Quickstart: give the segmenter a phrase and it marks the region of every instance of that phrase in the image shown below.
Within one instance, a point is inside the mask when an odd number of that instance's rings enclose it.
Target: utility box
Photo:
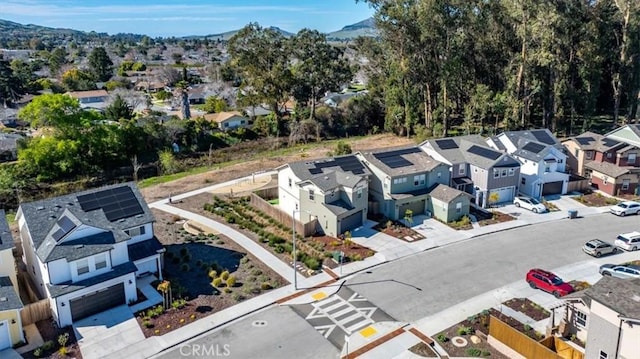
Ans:
[[[578,218],[578,211],[576,210],[569,210],[568,213],[568,218],[570,219],[574,219]]]

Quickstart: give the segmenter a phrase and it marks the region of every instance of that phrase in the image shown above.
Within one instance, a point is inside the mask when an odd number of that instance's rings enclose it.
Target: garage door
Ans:
[[[125,304],[125,299],[124,284],[120,283],[100,291],[77,298],[70,301],[72,320],[75,321],[93,314],[98,313],[119,305]]]
[[[425,213],[425,201],[424,199],[419,201],[408,203],[402,204],[399,209],[399,214],[398,212],[399,219],[403,219],[405,216],[406,210],[409,209],[413,212],[413,216],[421,215]]]
[[[4,320],[6,321],[0,321],[0,351],[7,348],[11,347],[11,343],[9,329],[8,321]]]
[[[341,227],[339,231],[341,234],[347,231],[350,231],[362,225],[362,211],[360,211],[347,217],[341,220]]]
[[[561,194],[562,192],[563,185],[563,181],[559,181],[555,182],[549,182],[544,184],[543,187],[543,191],[542,195]]]
[[[499,203],[512,202],[514,198],[514,191],[515,193],[514,187],[504,187],[506,188],[495,189],[490,191],[489,197],[488,200],[493,202],[495,195],[491,195],[497,192],[498,198],[495,202],[495,203]]]

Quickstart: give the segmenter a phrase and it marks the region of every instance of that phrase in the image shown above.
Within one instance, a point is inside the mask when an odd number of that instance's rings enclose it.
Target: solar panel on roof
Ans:
[[[601,141],[606,145],[604,146],[611,147],[619,144],[619,142],[618,141],[606,138]]]
[[[547,144],[555,144],[555,141],[546,131],[542,130],[534,130],[536,131],[531,131],[531,134],[540,142]]]
[[[481,147],[476,145],[472,145],[467,151],[471,153],[475,154],[488,159],[494,160],[498,159],[501,155],[501,153],[494,151],[490,149]]]
[[[455,141],[451,139],[445,139],[441,140],[437,140],[435,141],[439,148],[443,150],[459,148]]]
[[[68,217],[64,216],[62,216],[58,221],[57,223],[64,232],[67,233],[69,232],[76,227],[76,224],[69,219]]]
[[[77,197],[81,207],[86,212],[99,209],[102,209],[107,219],[112,222],[123,218],[130,217],[144,212],[138,200],[129,186],[123,186],[79,196]]]
[[[578,137],[574,139],[581,145],[587,145],[596,140],[592,137]]]
[[[521,148],[524,150],[535,153],[540,153],[543,149],[544,151],[545,146],[535,142],[530,142]]]
[[[309,172],[314,175],[322,173],[322,170],[319,168],[312,168],[308,170],[310,171]]]
[[[66,233],[61,228],[54,232],[52,236],[55,241],[58,242]]]
[[[87,212],[95,210],[100,208],[100,205],[93,193],[89,193],[91,194],[82,195],[77,197],[79,203],[83,211]]]

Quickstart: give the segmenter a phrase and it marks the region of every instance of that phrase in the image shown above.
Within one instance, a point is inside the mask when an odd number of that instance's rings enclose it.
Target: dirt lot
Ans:
[[[220,169],[214,169],[205,173],[190,176],[170,182],[157,185],[142,189],[142,193],[148,203],[167,197],[171,194],[183,193],[210,185],[225,182],[237,178],[247,176],[255,172],[274,169],[279,166],[290,162],[307,159],[314,159],[327,157],[327,152],[333,150],[333,146],[327,146],[329,145],[306,150],[295,154],[270,158],[265,158],[245,162]],[[354,152],[369,149],[415,144],[414,140],[387,134],[383,134],[355,140],[345,140],[351,147]]]

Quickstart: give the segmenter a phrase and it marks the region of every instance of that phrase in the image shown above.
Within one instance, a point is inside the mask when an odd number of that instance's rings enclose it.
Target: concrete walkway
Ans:
[[[158,279],[154,276],[150,275],[141,278],[137,278],[136,283],[137,288],[142,292],[147,299],[143,302],[138,303],[129,307],[133,314],[141,310],[146,309],[155,305],[162,303],[162,296],[156,289],[152,287],[150,283]]]

